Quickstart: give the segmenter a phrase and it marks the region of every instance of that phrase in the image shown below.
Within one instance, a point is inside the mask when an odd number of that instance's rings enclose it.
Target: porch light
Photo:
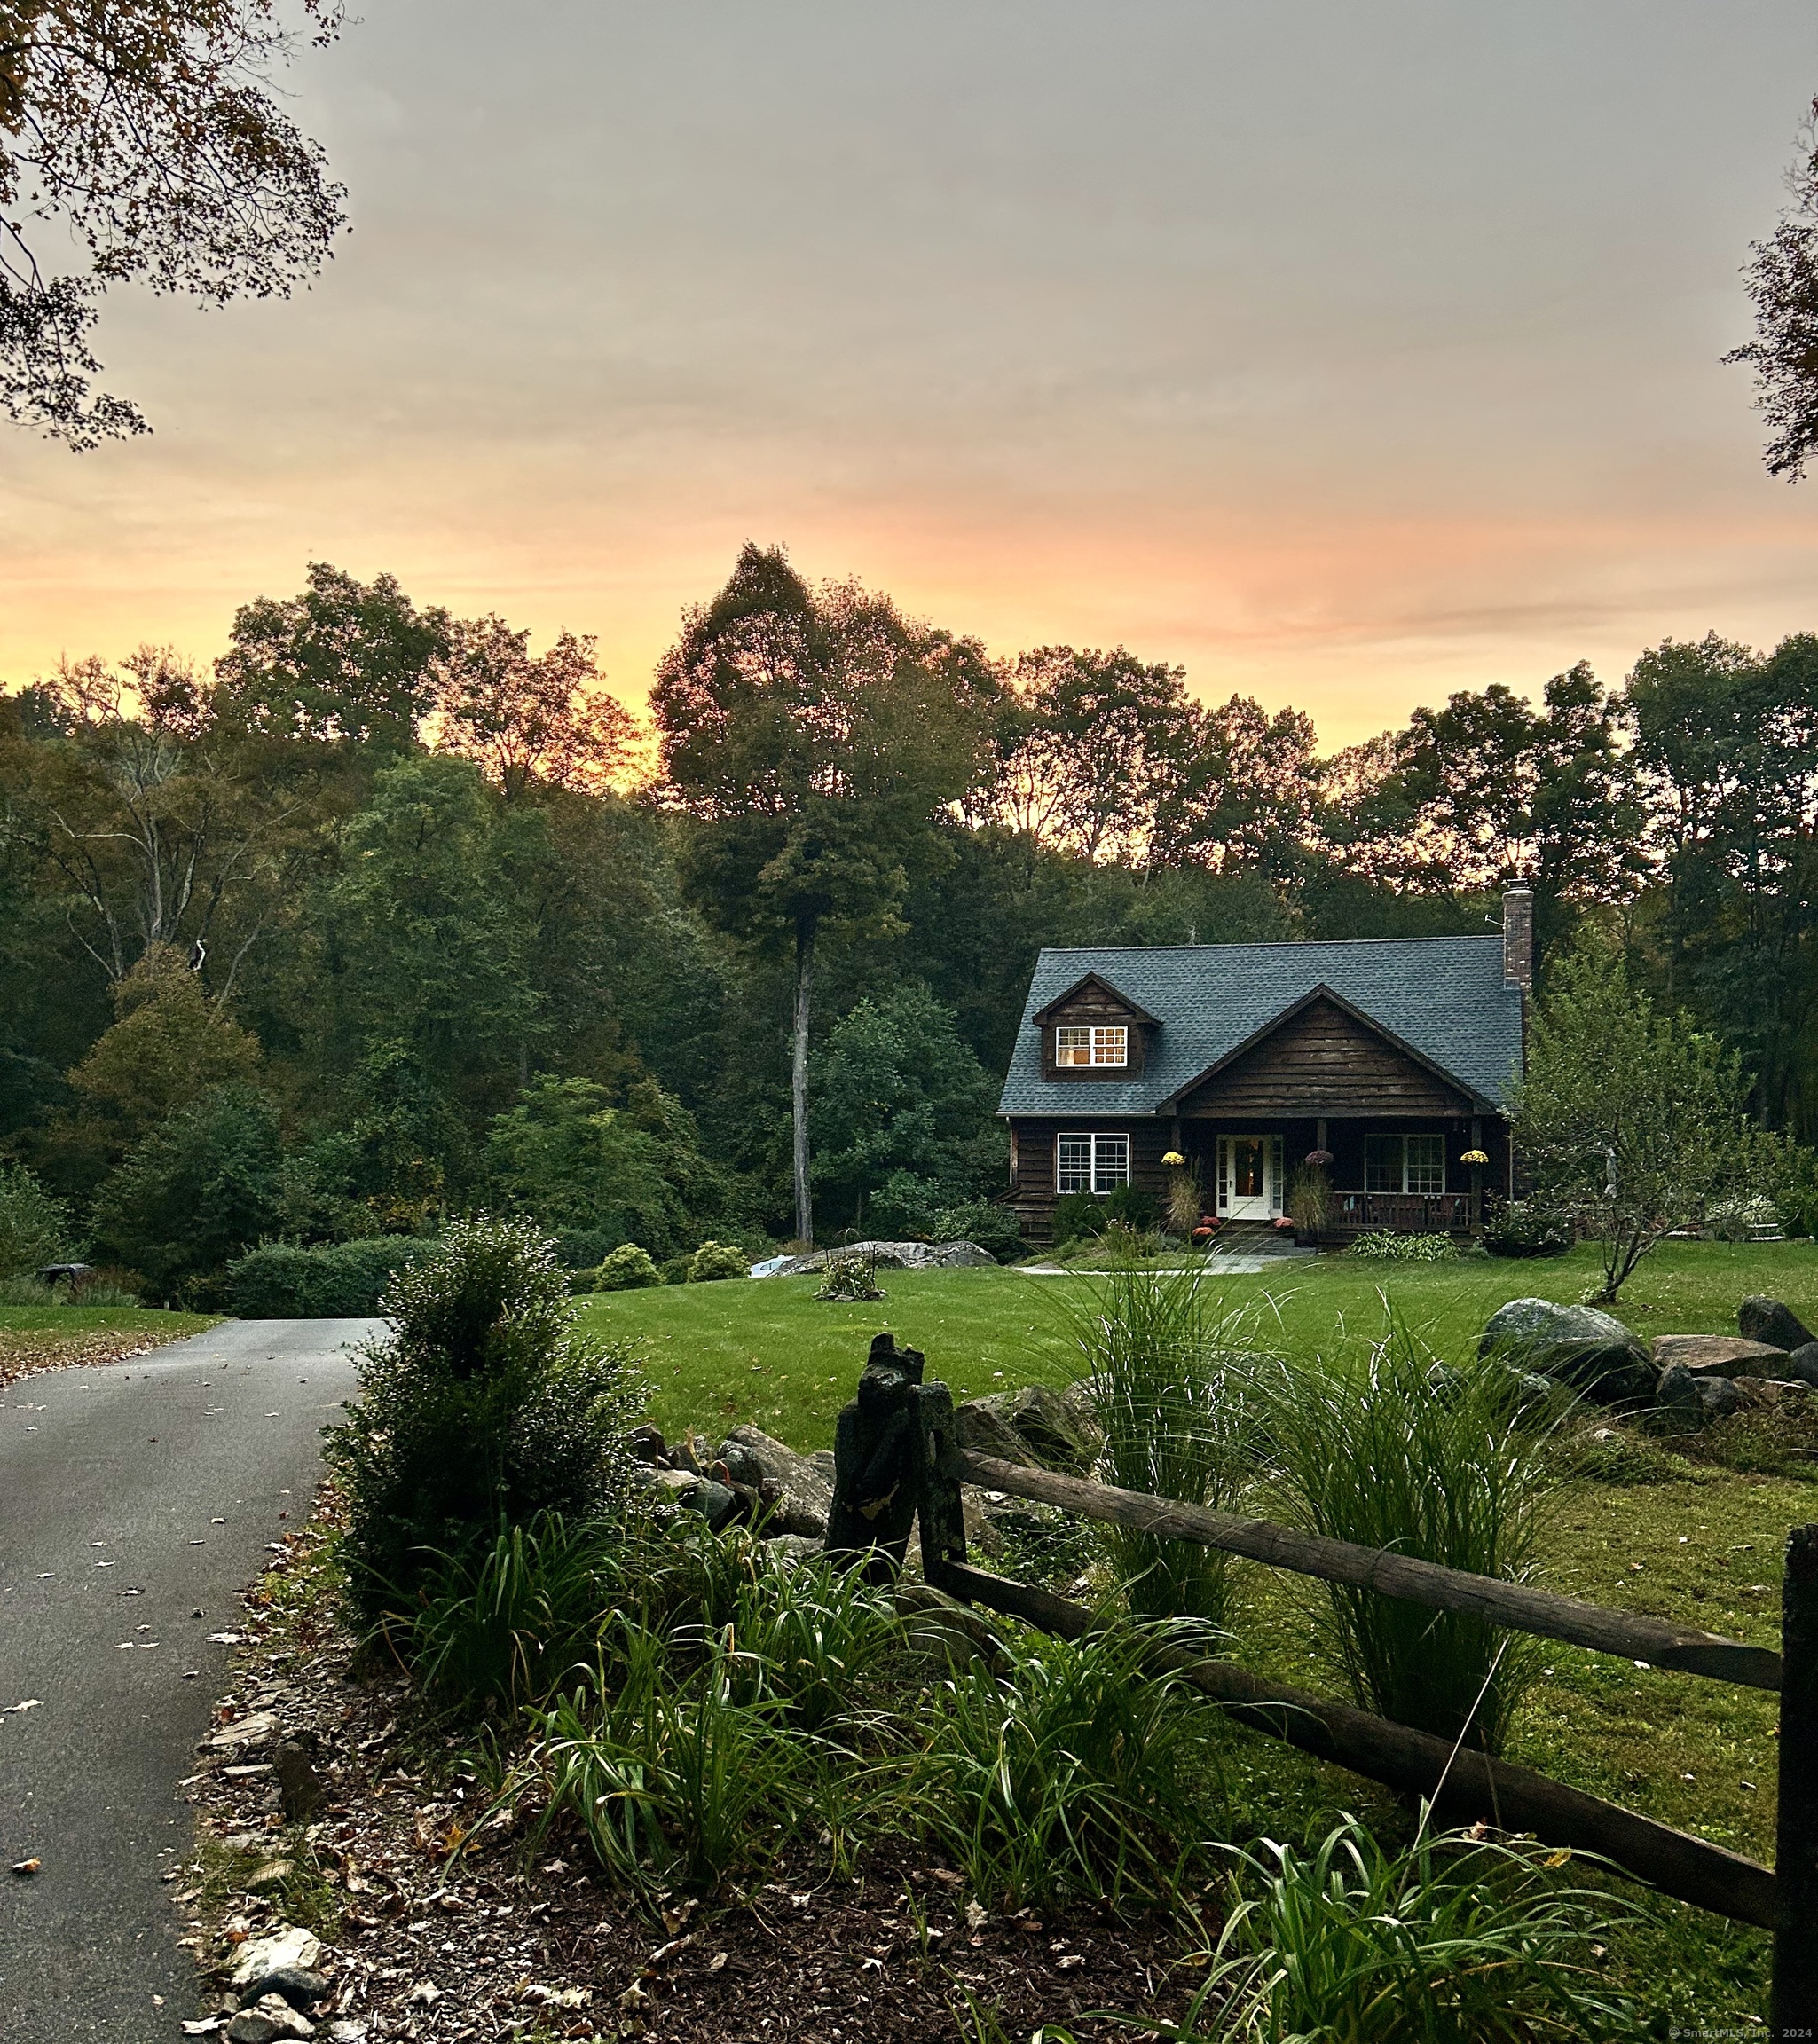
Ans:
[[[1184,1155],[1177,1151],[1170,1150],[1163,1155],[1161,1161],[1165,1167],[1184,1167],[1186,1160]]]
[[[1334,1160],[1334,1153],[1323,1148],[1316,1148],[1306,1154],[1303,1160],[1308,1166],[1321,1167],[1329,1166]]]
[[[1487,1165],[1490,1160],[1486,1152],[1476,1148],[1464,1152],[1461,1155],[1460,1161],[1465,1165],[1478,1166]]]

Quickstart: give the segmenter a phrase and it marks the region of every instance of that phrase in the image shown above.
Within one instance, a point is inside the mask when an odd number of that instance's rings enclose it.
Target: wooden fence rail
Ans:
[[[1548,1844],[1602,1855],[1665,1893],[1713,1913],[1772,1930],[1775,1922],[1775,1875],[1769,1867],[1525,1769],[1311,1693],[1267,1682],[1234,1663],[1175,1652],[1161,1656],[1189,1684],[1219,1701],[1236,1721],[1403,1792],[1428,1796],[1445,1822],[1488,1822],[1499,1829],[1531,1831]],[[950,1561],[940,1567],[935,1587],[1067,1638],[1081,1638],[1104,1621],[1082,1604]]]
[[[951,1449],[942,1458],[942,1474],[1149,1534],[1188,1540],[1311,1576],[1444,1609],[1477,1615],[1499,1625],[1676,1671],[1768,1690],[1781,1687],[1781,1656],[1774,1652],[1644,1616],[1606,1609],[1553,1592],[1462,1572],[1413,1558],[1296,1531],[1265,1521],[1246,1519]]]
[[[1665,1894],[1775,1932],[1770,2037],[1818,2040],[1818,1525],[1795,1529],[1789,1542],[1781,1655],[1675,1624],[1281,1527],[972,1454],[958,1447],[948,1388],[922,1380],[923,1357],[881,1334],[836,1437],[835,1497],[828,1546],[893,1573],[903,1561],[912,1520],[918,1521],[924,1575],[932,1586],[1072,1638],[1100,1623],[1084,1606],[972,1568],[967,1557],[961,1485],[964,1482],[1163,1537],[1183,1538],[1323,1580],[1448,1610],[1472,1612],[1496,1624],[1675,1671],[1781,1693],[1775,1870],[1534,1773],[1321,1696],[1269,1682],[1232,1663],[1178,1650],[1163,1656],[1184,1680],[1218,1700],[1240,1722],[1401,1791],[1433,1798],[1438,1810],[1531,1832],[1543,1843],[1599,1853]]]

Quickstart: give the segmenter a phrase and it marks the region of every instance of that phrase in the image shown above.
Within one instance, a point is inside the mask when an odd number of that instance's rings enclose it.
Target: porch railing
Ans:
[[[1334,1194],[1334,1225],[1345,1231],[1389,1231],[1400,1233],[1463,1232],[1476,1229],[1481,1218],[1481,1195],[1468,1192],[1430,1193],[1340,1192]]]

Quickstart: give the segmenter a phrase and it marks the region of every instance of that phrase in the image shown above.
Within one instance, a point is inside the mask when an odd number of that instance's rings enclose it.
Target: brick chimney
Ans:
[[[1526,886],[1507,889],[1503,895],[1504,969],[1506,983],[1520,987],[1524,994],[1531,991],[1533,977],[1533,891]]]

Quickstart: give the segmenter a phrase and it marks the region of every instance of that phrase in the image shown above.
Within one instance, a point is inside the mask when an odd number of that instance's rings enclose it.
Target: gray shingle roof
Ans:
[[[1502,937],[1471,937],[1139,947],[1044,948],[1038,960],[1000,1105],[1004,1114],[1078,1114],[1082,1105],[1081,1082],[1043,1080],[1039,1029],[1029,1018],[1091,971],[1159,1019],[1143,1073],[1128,1081],[1096,1081],[1090,1089],[1094,1108],[1112,1114],[1146,1114],[1322,983],[1489,1102],[1505,1103],[1522,1053],[1520,991],[1505,981]]]

